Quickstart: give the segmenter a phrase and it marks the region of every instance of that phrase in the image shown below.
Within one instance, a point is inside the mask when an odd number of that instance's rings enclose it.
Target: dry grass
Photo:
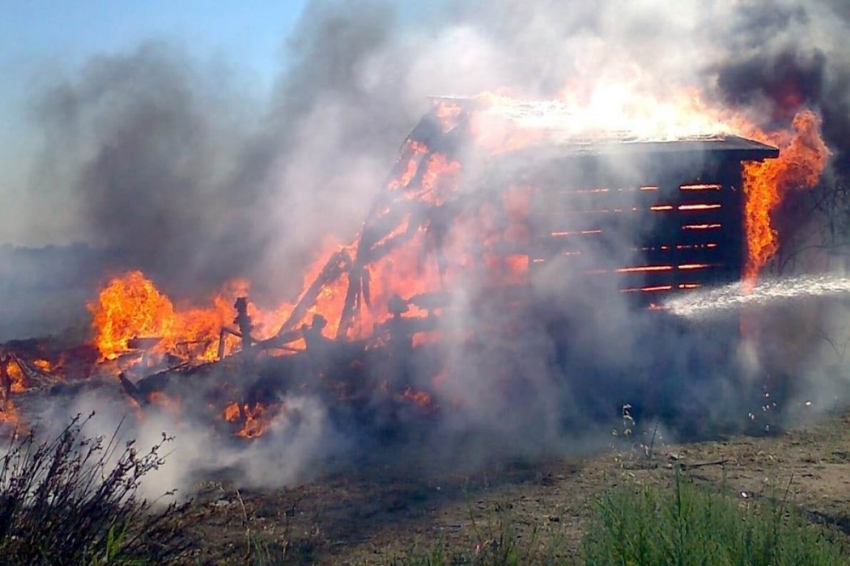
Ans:
[[[120,443],[117,432],[110,438],[86,438],[81,431],[86,420],[78,416],[53,441],[39,442],[34,434],[13,439],[0,463],[0,551],[5,565],[24,565],[151,564],[167,563],[184,553],[191,544],[183,535],[180,520],[186,505],[150,502],[136,495],[142,477],[163,465],[162,449],[168,438],[141,454],[133,442]]]

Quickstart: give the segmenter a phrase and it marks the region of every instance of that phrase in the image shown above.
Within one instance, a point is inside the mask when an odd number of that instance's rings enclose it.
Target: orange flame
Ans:
[[[244,417],[242,428],[234,435],[242,438],[251,439],[260,437],[265,433],[275,412],[261,403],[256,403],[252,406],[246,403],[241,406],[234,402],[226,407],[223,415],[226,422],[233,424],[239,424]]]
[[[99,294],[98,299],[87,306],[93,315],[94,343],[104,360],[112,360],[132,350],[131,341],[135,339],[152,339],[145,349],[154,355],[173,354],[197,361],[212,361],[218,355],[218,342],[222,327],[231,327],[235,313],[233,305],[236,297],[245,295],[250,287],[246,282],[237,280],[227,284],[222,292],[212,299],[212,307],[195,307],[177,310],[169,298],[160,292],[152,281],[139,271],[133,271],[111,280]],[[274,312],[264,312],[249,302],[249,313],[254,321],[256,338],[261,339],[272,334],[291,308],[287,305]],[[224,354],[229,354],[235,346],[235,340],[227,340]]]
[[[239,419],[240,413],[239,405],[234,402],[225,407],[224,416],[225,421],[231,423],[235,422]]]
[[[120,354],[129,350],[129,339],[143,337],[149,338],[156,337],[161,338],[173,335],[175,323],[174,307],[169,299],[160,293],[151,281],[145,277],[141,271],[133,271],[120,278],[113,279],[99,295],[97,303],[90,304],[89,308],[93,315],[93,325],[96,331],[95,344],[105,359],[114,359]]]
[[[424,176],[422,180],[422,199],[429,203],[435,205],[444,202],[445,198],[456,190],[458,185],[458,177],[461,166],[459,162],[455,161],[449,161],[444,154],[433,154],[430,159]]]
[[[10,392],[17,393],[27,391],[26,379],[20,364],[14,358],[7,363],[6,368],[7,376],[11,384]]]
[[[441,123],[444,132],[447,132],[457,126],[462,116],[462,112],[463,110],[458,103],[447,100],[438,100],[435,104],[435,115]]]
[[[14,393],[22,391],[25,387],[23,374],[20,367],[12,356],[7,357],[0,356],[0,425],[4,425],[17,427],[19,423],[19,419],[16,407],[9,393]]]
[[[768,135],[756,133],[752,136],[781,147],[779,159],[756,163],[746,163],[744,170],[744,189],[746,196],[746,226],[749,257],[745,272],[745,280],[752,282],[762,268],[778,250],[777,231],[771,226],[770,215],[781,202],[784,195],[790,190],[812,188],[817,184],[826,166],[830,153],[820,135],[820,120],[813,112],[806,110],[797,114],[793,121],[793,132],[781,132]]]
[[[432,410],[435,408],[433,402],[432,396],[425,391],[415,390],[408,386],[401,395],[402,399],[408,400],[413,402],[423,409]]]
[[[17,410],[11,399],[8,398],[3,400],[0,406],[0,424],[5,425],[17,425],[19,421]]]
[[[796,188],[811,188],[817,183],[827,163],[829,152],[820,135],[818,117],[809,110],[800,111],[794,119],[790,131],[764,132],[740,111],[707,103],[696,90],[687,88],[668,88],[663,96],[659,96],[651,78],[634,69],[632,73],[613,81],[575,81],[555,101],[527,102],[492,93],[485,93],[475,98],[479,105],[470,121],[478,145],[496,155],[541,143],[557,143],[570,140],[581,142],[609,139],[660,141],[695,137],[739,135],[777,146],[781,153],[777,160],[745,164],[744,189],[746,196],[746,227],[749,256],[744,279],[752,280],[777,250],[777,234],[770,224],[770,215],[787,191]],[[683,190],[717,190],[720,186],[696,184],[683,186]],[[718,224],[696,224],[683,227],[689,230],[704,230],[720,228]],[[673,210],[666,206],[657,206],[652,209],[660,211]]]

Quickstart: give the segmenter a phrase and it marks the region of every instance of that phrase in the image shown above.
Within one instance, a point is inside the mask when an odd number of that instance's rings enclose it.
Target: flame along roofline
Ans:
[[[532,150],[539,153],[542,149],[553,157],[566,157],[572,155],[609,155],[625,153],[713,153],[739,161],[762,161],[766,159],[776,159],[779,155],[779,148],[736,135],[715,133],[690,135],[681,137],[659,138],[641,136],[629,131],[602,132],[598,135],[575,135],[554,127],[545,129],[550,131],[545,140],[538,140],[526,147],[508,153],[517,155]],[[458,106],[464,111],[482,108],[483,104],[474,98],[458,96],[432,96],[428,98],[436,105],[444,101]],[[517,116],[505,115],[508,120],[516,119],[521,112]]]

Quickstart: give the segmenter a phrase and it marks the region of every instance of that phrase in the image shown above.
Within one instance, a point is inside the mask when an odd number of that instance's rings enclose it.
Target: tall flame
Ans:
[[[97,302],[88,306],[93,315],[93,326],[96,332],[94,343],[105,359],[114,359],[121,353],[129,350],[129,339],[143,337],[149,338],[156,337],[162,338],[174,335],[176,319],[173,305],[167,297],[160,293],[151,280],[147,279],[141,271],[133,271],[112,280],[100,293]]]
[[[826,166],[830,153],[820,135],[820,120],[813,112],[805,110],[798,113],[793,120],[793,132],[784,131],[771,134],[753,132],[753,137],[765,142],[777,145],[780,149],[779,159],[744,164],[744,189],[746,196],[746,232],[749,255],[745,273],[745,280],[753,282],[761,269],[778,250],[778,234],[771,224],[771,214],[781,202],[784,195],[790,190],[812,188],[817,184]]]

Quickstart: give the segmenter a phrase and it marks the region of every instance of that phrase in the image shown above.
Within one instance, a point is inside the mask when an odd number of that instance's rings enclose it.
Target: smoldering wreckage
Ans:
[[[1,421],[7,431],[39,424],[45,403],[101,394],[139,423],[155,414],[170,414],[176,427],[200,423],[215,440],[228,443],[259,443],[277,428],[286,443],[313,419],[306,406],[320,407],[324,426],[363,449],[389,444],[479,446],[478,452],[491,455],[539,454],[562,449],[594,426],[608,426],[625,403],[682,435],[699,434],[723,421],[740,430],[784,376],[773,374],[746,375],[735,354],[753,329],[739,312],[705,321],[679,316],[669,308],[670,301],[736,282],[752,285],[778,245],[769,217],[785,190],[816,185],[830,154],[820,137],[818,117],[802,110],[787,130],[765,133],[744,120],[718,121],[706,107],[691,110],[716,126],[704,131],[666,131],[650,138],[619,131],[585,132],[567,104],[522,102],[491,94],[470,98],[438,98],[401,146],[400,155],[355,239],[345,243],[327,242],[306,274],[298,300],[265,310],[252,303],[247,281],[231,281],[209,308],[178,308],[139,270],[109,279],[89,305],[92,316],[91,340],[72,344],[57,338],[17,340],[0,345]],[[717,407],[718,391],[736,390],[737,406]],[[726,412],[707,425],[706,413]]]

